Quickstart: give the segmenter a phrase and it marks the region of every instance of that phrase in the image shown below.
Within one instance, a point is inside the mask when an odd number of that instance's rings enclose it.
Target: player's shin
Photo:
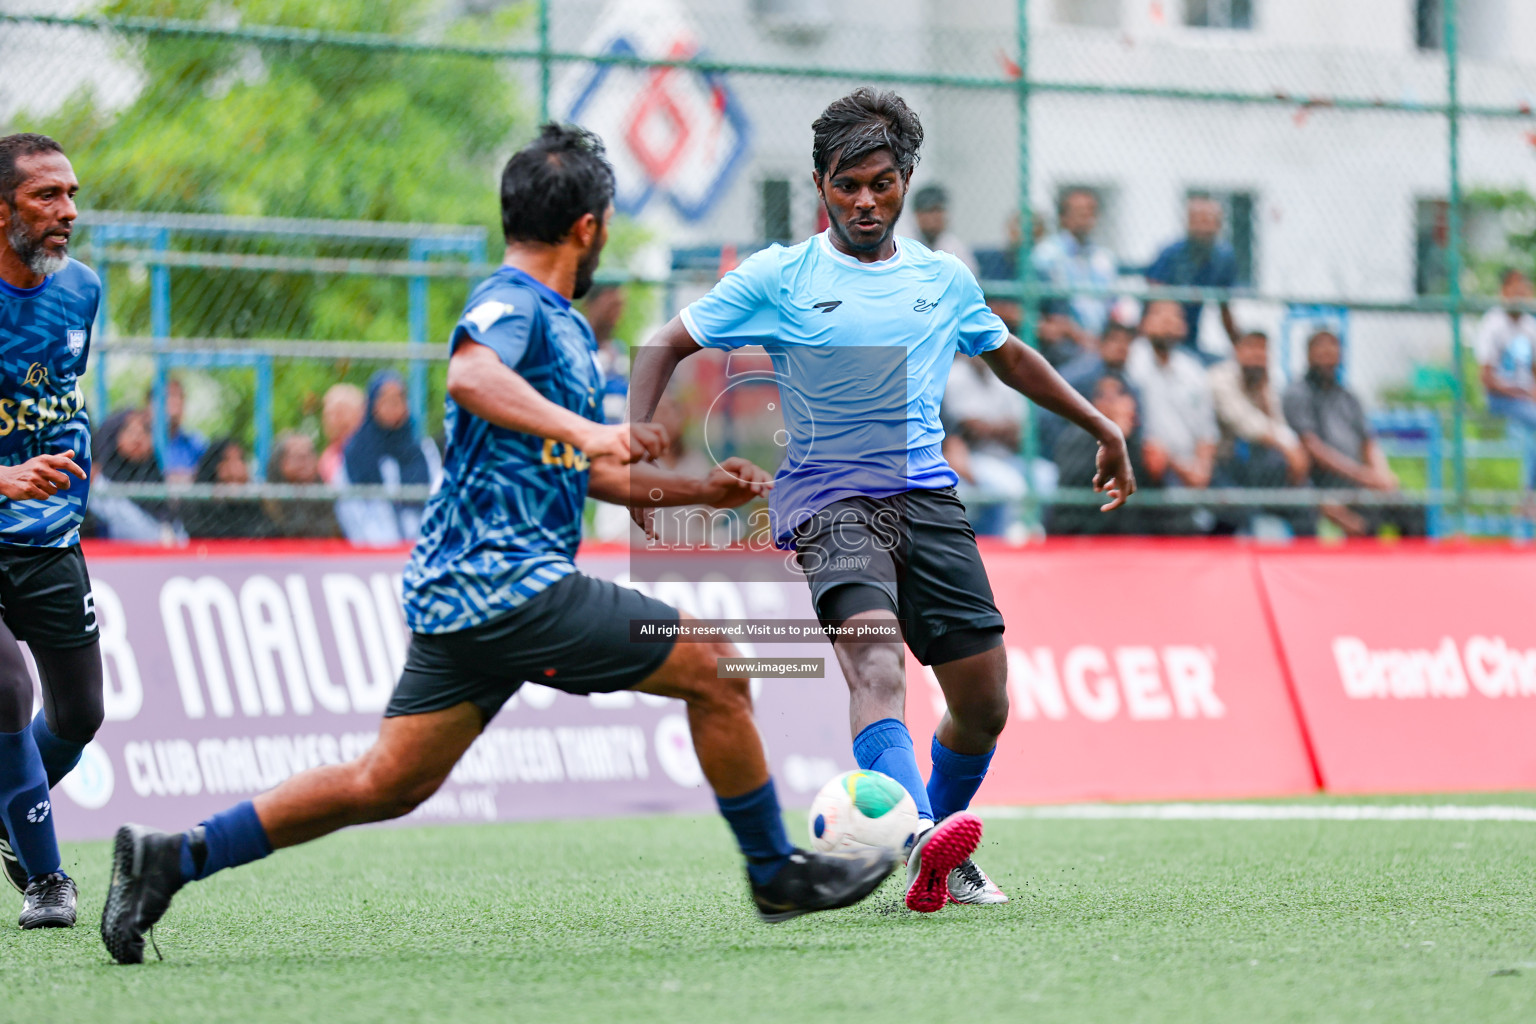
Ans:
[[[774,785],[769,776],[759,734],[751,710],[750,690],[745,679],[724,679],[687,699],[690,729],[701,768],[716,794],[719,808],[733,832],[747,863],[749,876],[756,885],[766,884],[783,866],[795,848],[788,840]]]
[[[872,723],[860,731],[853,741],[853,751],[858,765],[865,770],[879,771],[900,783],[914,799],[920,817],[933,821],[934,815],[929,796],[916,762],[912,738],[905,724],[897,718],[887,718]]]
[[[39,710],[31,723],[30,731],[43,763],[50,789],[58,784],[80,761],[85,745],[58,737],[48,728],[44,711]]]
[[[985,753],[973,755],[958,753],[943,745],[935,734],[931,748],[933,768],[926,790],[936,820],[942,820],[951,814],[966,809],[983,781],[995,751],[995,747]]]
[[[0,808],[10,843],[27,874],[33,878],[59,872],[60,857],[54,830],[47,774],[30,729],[12,733],[0,733]]]

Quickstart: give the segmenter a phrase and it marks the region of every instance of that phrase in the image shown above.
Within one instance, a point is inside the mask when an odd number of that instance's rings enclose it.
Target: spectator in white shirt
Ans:
[[[1220,455],[1224,473],[1235,487],[1276,487],[1301,484],[1305,480],[1311,464],[1297,434],[1286,422],[1278,389],[1273,385],[1268,372],[1268,338],[1263,332],[1251,331],[1240,335],[1234,346],[1234,358],[1211,367],[1209,372],[1222,439]]]
[[[1126,374],[1141,399],[1146,444],[1161,449],[1168,459],[1167,485],[1203,490],[1210,486],[1219,433],[1210,378],[1202,362],[1181,346],[1187,333],[1181,304],[1167,300],[1149,302],[1143,317],[1141,336],[1133,342],[1126,364]]]
[[[1507,305],[1488,311],[1479,325],[1474,347],[1476,357],[1481,367],[1481,380],[1487,392],[1489,411],[1516,422],[1529,429],[1536,429],[1536,378],[1533,374],[1533,354],[1536,350],[1536,317],[1517,308],[1520,303],[1530,303],[1534,294],[1531,279],[1521,269],[1509,268],[1504,273],[1501,286],[1501,297]]]
[[[913,194],[912,205],[917,227],[917,238],[930,249],[950,253],[958,258],[971,270],[972,274],[979,277],[979,265],[972,248],[950,230],[947,211],[948,197],[946,189],[937,183],[919,187]]]
[[[1042,283],[1062,288],[1092,290],[1106,290],[1114,286],[1118,273],[1117,260],[1109,250],[1091,240],[1099,213],[1098,199],[1090,189],[1071,189],[1062,197],[1058,211],[1059,231],[1047,238],[1034,250],[1033,261],[1037,276]],[[1113,297],[1106,295],[1073,295],[1067,303],[1073,325],[1083,334],[1077,341],[1085,349],[1091,348],[1092,340],[1102,334],[1109,320]]]

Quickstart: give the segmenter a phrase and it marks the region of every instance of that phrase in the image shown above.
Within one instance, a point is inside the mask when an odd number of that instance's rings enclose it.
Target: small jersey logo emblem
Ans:
[[[72,356],[78,356],[83,350],[86,339],[86,329],[69,329],[66,334],[66,342],[68,350]]]
[[[933,311],[937,306],[937,301],[931,301],[920,298],[916,300],[913,308],[915,312],[925,313]]]
[[[48,382],[48,369],[43,363],[37,362],[30,365],[24,378],[23,386],[30,387],[41,387]]]
[[[26,818],[31,823],[37,824],[46,820],[49,815],[51,808],[51,803],[45,800],[38,803],[27,811]]]
[[[831,300],[815,303],[812,307],[824,313],[828,313],[840,306],[843,300]]]
[[[492,300],[480,303],[465,315],[465,319],[476,326],[482,332],[488,331],[493,324],[514,312],[514,305]]]

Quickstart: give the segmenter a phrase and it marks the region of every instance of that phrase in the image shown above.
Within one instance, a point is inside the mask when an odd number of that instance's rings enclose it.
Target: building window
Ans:
[[[1415,0],[1415,41],[1418,49],[1426,51],[1437,51],[1443,49],[1443,19],[1442,0]]]
[[[1192,27],[1249,30],[1253,29],[1253,12],[1254,0],[1185,0],[1185,24]]]
[[[1121,22],[1121,0],[1055,0],[1055,19],[1058,23],[1099,28],[1118,28]]]
[[[1254,282],[1254,270],[1256,262],[1256,195],[1247,191],[1227,191],[1204,189],[1192,189],[1186,193],[1186,200],[1201,198],[1216,200],[1222,206],[1223,220],[1220,240],[1230,245],[1234,251],[1237,267],[1237,283],[1241,286],[1251,286]]]
[[[1448,274],[1449,202],[1437,199],[1419,199],[1416,206],[1415,245],[1415,294],[1420,295],[1440,295],[1448,292]]]
[[[771,178],[762,181],[760,191],[760,227],[762,240],[768,242],[789,242],[793,240],[791,208],[790,183],[787,179]]]
[[[1449,223],[1450,203],[1442,198],[1418,199],[1416,207],[1415,254],[1415,290],[1418,295],[1443,295],[1449,292]],[[1475,199],[1463,201],[1462,228],[1462,248],[1464,268],[1491,261],[1502,262],[1507,259],[1510,247],[1509,225],[1498,206]]]

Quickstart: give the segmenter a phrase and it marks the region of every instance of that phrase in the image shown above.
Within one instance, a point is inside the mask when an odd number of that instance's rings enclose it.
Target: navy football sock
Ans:
[[[875,722],[865,727],[853,740],[853,751],[857,762],[862,769],[882,772],[901,784],[913,798],[920,816],[931,821],[935,818],[916,760],[912,739],[906,725],[898,719],[886,718]]]
[[[747,861],[747,871],[754,885],[764,885],[774,877],[795,849],[787,837],[774,785],[771,779],[761,787],[743,795],[727,798],[717,797],[718,807],[730,826]]]
[[[60,868],[60,856],[54,831],[47,773],[29,727],[15,733],[0,733],[0,808],[11,843],[22,865],[32,877],[58,872]]]
[[[258,860],[270,854],[273,848],[251,801],[245,801],[217,814],[184,834],[181,857],[181,872],[183,881],[200,880],[217,871]]]
[[[85,745],[59,738],[49,730],[44,713],[40,710],[34,718],[30,726],[34,741],[44,764],[50,790],[79,763]]]
[[[966,755],[955,752],[942,745],[935,734],[931,748],[933,769],[927,786],[927,790],[936,819],[940,820],[952,813],[966,809],[983,780],[996,749],[977,755]]]

